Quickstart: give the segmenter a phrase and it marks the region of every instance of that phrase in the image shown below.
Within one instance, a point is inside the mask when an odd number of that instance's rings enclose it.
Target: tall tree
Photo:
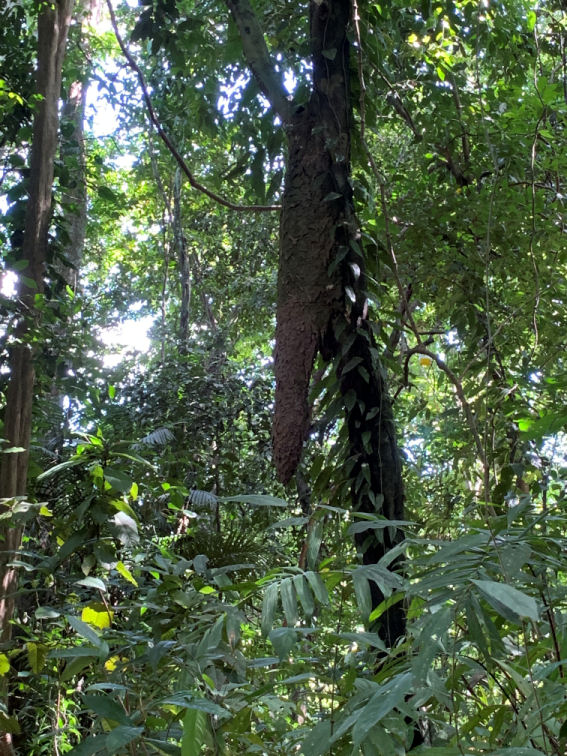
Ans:
[[[34,381],[34,359],[30,336],[38,321],[37,298],[43,294],[53,182],[54,164],[58,138],[58,102],[60,94],[62,66],[74,0],[58,0],[53,4],[43,4],[38,19],[37,75],[37,92],[41,97],[34,119],[30,164],[29,193],[26,210],[24,235],[21,257],[27,262],[26,277],[20,293],[21,315],[10,352],[10,377],[7,393],[3,433],[14,452],[2,455],[0,466],[0,498],[4,499],[4,507],[11,505],[15,497],[26,495]],[[20,546],[22,532],[19,527],[3,528],[0,549],[0,638],[5,642],[10,637],[18,574],[13,562]],[[11,753],[10,735],[5,735],[0,742],[0,754]]]
[[[296,470],[309,429],[310,417],[308,395],[314,363],[319,352],[325,360],[335,360],[348,430],[349,456],[348,466],[353,509],[384,515],[391,520],[403,520],[403,485],[391,407],[367,315],[365,268],[359,225],[354,211],[350,164],[352,116],[350,49],[348,30],[353,8],[350,0],[313,0],[309,6],[309,31],[312,84],[308,102],[298,104],[287,93],[268,50],[260,24],[248,0],[226,0],[240,33],[245,56],[259,87],[280,118],[287,138],[287,165],[281,217],[275,358],[276,396],[274,427],[274,457],[279,478],[286,483]],[[394,529],[363,531],[357,538],[365,563],[375,563],[401,539],[400,530]],[[382,636],[392,645],[404,632],[403,612],[397,607],[389,611],[381,628]],[[372,582],[372,604],[375,609],[384,596]]]

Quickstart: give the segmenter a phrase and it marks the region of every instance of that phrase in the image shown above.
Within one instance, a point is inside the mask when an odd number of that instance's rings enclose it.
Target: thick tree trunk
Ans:
[[[351,480],[352,509],[382,515],[390,519],[403,520],[403,486],[391,406],[372,334],[366,318],[364,261],[350,183],[351,98],[348,31],[352,10],[350,0],[311,0],[310,5],[310,34],[313,70],[312,94],[307,104],[287,107],[285,94],[273,79],[274,67],[248,0],[227,0],[243,39],[244,52],[260,86],[282,120],[288,139],[287,170],[281,217],[275,360],[276,390],[274,429],[274,458],[279,479],[287,483],[297,467],[310,426],[308,392],[314,361],[320,351],[325,360],[336,359],[348,433],[349,456],[344,465]],[[394,526],[383,529],[370,529],[356,537],[365,564],[377,563],[404,535]],[[398,604],[384,614],[377,630],[391,646],[405,633],[404,613]],[[372,604],[375,609],[384,598],[377,586],[371,581]]]
[[[348,467],[353,509],[400,520],[404,516],[402,475],[391,406],[371,329],[366,322],[364,261],[359,243],[359,234],[350,185],[350,150],[351,104],[349,81],[349,44],[347,32],[351,11],[350,0],[324,0],[311,3],[311,32],[313,63],[313,94],[306,109],[297,109],[288,133],[289,150],[281,226],[275,365],[276,379],[276,405],[274,429],[274,455],[280,480],[288,481],[297,466],[309,426],[308,390],[313,364],[319,350],[325,359],[339,358],[338,379],[344,403],[349,443]],[[356,538],[364,564],[375,564],[404,537],[398,528],[366,530]],[[403,606],[396,604],[384,614],[376,629],[388,645],[392,645],[406,632]],[[373,609],[384,599],[376,583],[370,582]]]
[[[4,434],[10,446],[24,448],[22,452],[3,454],[0,464],[0,498],[10,500],[26,493],[34,377],[33,354],[28,339],[35,311],[35,294],[42,293],[50,218],[54,160],[57,146],[58,128],[58,102],[61,84],[61,72],[67,35],[74,0],[59,0],[53,5],[46,3],[38,17],[38,55],[37,88],[42,97],[35,116],[30,164],[30,185],[21,258],[28,261],[28,267],[24,272],[31,285],[23,285],[20,297],[22,304],[22,318],[16,332],[9,363],[10,375],[4,421]],[[17,587],[17,570],[9,565],[16,558],[21,539],[21,529],[4,527],[0,532],[0,640],[4,643],[9,642]],[[0,756],[12,753],[11,735],[5,734],[0,737]]]

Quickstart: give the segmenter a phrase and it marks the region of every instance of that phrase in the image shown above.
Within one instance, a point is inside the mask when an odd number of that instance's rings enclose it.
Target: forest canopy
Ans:
[[[426,0],[412,5],[354,0],[18,0],[0,8],[0,754],[179,754],[280,754],[382,756],[428,753],[432,756],[564,754],[567,745],[566,658],[566,333],[567,17],[563,2],[517,0]]]

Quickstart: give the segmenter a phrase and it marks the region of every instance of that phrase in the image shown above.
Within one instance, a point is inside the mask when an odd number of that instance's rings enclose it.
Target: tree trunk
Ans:
[[[180,306],[179,333],[182,351],[186,353],[187,349],[189,330],[189,321],[191,298],[191,274],[190,261],[183,229],[181,209],[181,199],[182,177],[181,171],[178,167],[175,172],[174,185],[174,197],[173,227],[175,248],[178,261],[181,287],[181,301]]]
[[[248,0],[227,0],[241,34],[245,55],[261,89],[282,120],[288,139],[287,171],[281,214],[275,359],[276,395],[273,435],[275,464],[280,481],[288,483],[298,465],[310,425],[308,391],[315,358],[320,351],[325,360],[336,359],[340,394],[343,398],[350,454],[344,464],[351,483],[352,509],[373,513],[397,520],[403,519],[403,487],[392,410],[371,329],[366,320],[364,261],[350,183],[350,141],[352,120],[348,31],[352,9],[350,0],[311,0],[310,5],[310,33],[313,74],[312,92],[307,105],[289,105],[283,88],[274,81],[275,71],[257,21]],[[404,535],[394,526],[383,529],[370,529],[356,537],[365,564],[377,563]],[[405,632],[404,610],[397,604],[385,613],[377,628],[386,643],[393,645]],[[377,607],[384,598],[377,585],[371,582],[372,609]]]
[[[371,329],[366,321],[364,262],[350,184],[350,149],[351,103],[349,83],[349,46],[347,31],[351,10],[349,0],[325,0],[311,3],[311,32],[313,63],[313,93],[306,109],[297,109],[290,128],[287,172],[281,223],[276,342],[276,405],[274,429],[274,454],[279,477],[286,483],[296,469],[309,426],[308,390],[313,364],[319,350],[325,359],[339,358],[338,377],[344,404],[349,444],[348,474],[351,481],[352,509],[377,514],[396,520],[404,519],[403,488],[392,410]],[[355,539],[365,564],[375,564],[404,537],[398,528],[366,530]],[[377,628],[385,642],[392,646],[405,632],[404,610],[399,603],[386,612]],[[384,598],[376,583],[370,582],[373,610]]]
[[[30,284],[23,283],[20,298],[22,305],[22,316],[16,331],[9,358],[10,376],[7,392],[4,422],[4,433],[9,446],[25,449],[18,453],[3,454],[0,464],[0,498],[9,500],[26,493],[34,378],[34,366],[31,345],[27,342],[34,322],[38,316],[35,307],[35,295],[43,293],[54,164],[58,133],[58,102],[61,84],[61,72],[67,35],[74,0],[58,0],[54,5],[46,4],[38,16],[38,50],[37,89],[42,98],[35,113],[30,163],[30,186],[27,204],[22,258],[29,262],[25,274]],[[17,570],[9,565],[16,557],[21,541],[21,528],[2,528],[0,534],[0,640],[4,643],[9,642],[17,588]],[[0,756],[12,753],[11,736],[5,733],[0,740]]]

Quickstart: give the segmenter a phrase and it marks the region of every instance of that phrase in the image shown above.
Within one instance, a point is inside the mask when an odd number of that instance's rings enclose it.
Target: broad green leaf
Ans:
[[[298,639],[298,634],[293,628],[287,627],[281,627],[279,628],[274,628],[270,633],[268,637],[280,659],[281,662],[288,657],[292,649],[295,645]]]
[[[356,569],[352,574],[353,585],[358,606],[363,619],[366,623],[372,609],[372,604],[370,586],[367,577]]]
[[[81,636],[95,646],[100,647],[102,642],[100,637],[90,626],[90,625],[76,617],[69,615],[65,615],[65,617],[70,626]]]
[[[488,580],[480,580],[472,579],[471,581],[480,589],[486,601],[495,609],[507,619],[522,618],[538,621],[539,617],[539,613],[536,602],[533,598],[523,593],[519,590],[507,584]]]
[[[142,735],[144,731],[144,727],[139,727],[120,725],[109,732],[106,738],[106,747],[109,754],[117,754],[123,746],[127,745]]]
[[[306,616],[309,621],[314,614],[315,608],[314,598],[308,583],[304,575],[296,575],[293,579],[294,586]]]
[[[327,720],[317,724],[305,738],[302,744],[300,753],[304,756],[323,756],[328,752],[331,745],[331,722]]]
[[[329,598],[327,589],[319,573],[311,571],[308,571],[304,573],[310,585],[316,599],[321,605],[329,605]]]
[[[346,632],[342,633],[339,633],[337,637],[347,641],[353,643],[371,646],[382,651],[387,651],[386,647],[384,643],[376,633],[366,632]]]
[[[130,718],[125,711],[121,703],[106,695],[94,695],[86,694],[82,696],[85,708],[94,712],[98,716],[110,720],[119,724],[130,726],[132,722]]]
[[[217,500],[221,502],[238,502],[253,505],[251,506],[270,507],[288,507],[288,503],[280,498],[268,495],[238,495],[240,496],[222,497]]]
[[[103,580],[95,577],[89,576],[76,581],[75,580],[75,584],[84,586],[94,588],[101,591],[106,592],[106,586]]]
[[[181,756],[199,756],[201,753],[201,748],[205,741],[208,721],[207,715],[204,711],[195,709],[188,709],[183,719],[183,734],[181,748]]]
[[[107,737],[104,735],[98,735],[96,736],[91,736],[87,738],[69,752],[69,756],[91,756],[104,752],[105,756],[108,752],[106,748],[106,743]]]
[[[352,740],[355,747],[363,741],[370,729],[383,719],[388,713],[402,702],[413,686],[413,675],[409,673],[403,673],[382,686],[359,712],[353,728]]]
[[[293,582],[293,578],[286,578],[280,582],[280,593],[284,614],[289,627],[294,627],[298,619],[298,611],[296,594]]]
[[[261,630],[264,637],[267,637],[273,625],[273,622],[277,605],[279,587],[277,582],[273,582],[267,586],[264,593],[262,608]]]
[[[188,709],[201,711],[215,716],[224,719],[230,716],[229,712],[221,706],[205,698],[199,698],[194,696],[192,692],[179,691],[159,701],[163,705],[173,705]]]
[[[307,565],[312,571],[316,567],[323,536],[324,523],[322,519],[318,519],[313,524],[309,532],[307,547]]]
[[[129,493],[133,483],[132,479],[125,473],[121,470],[109,467],[104,467],[104,479],[111,485],[113,489],[120,493],[125,494]]]
[[[48,649],[46,645],[34,642],[26,642],[26,649],[28,658],[28,662],[33,673],[38,674],[43,670],[48,653]],[[0,675],[1,673],[1,666],[0,668]]]

